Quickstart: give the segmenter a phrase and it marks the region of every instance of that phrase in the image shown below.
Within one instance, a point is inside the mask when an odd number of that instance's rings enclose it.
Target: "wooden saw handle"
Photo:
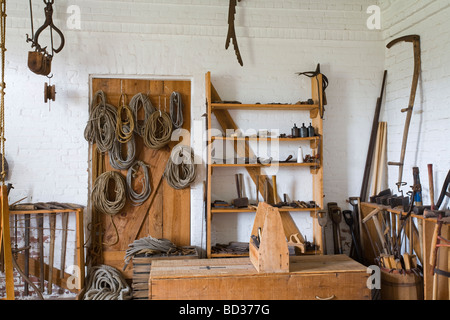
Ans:
[[[433,171],[433,166],[432,164],[428,164],[428,169],[429,185],[429,189],[431,205],[431,210],[435,210],[434,195],[434,190]]]

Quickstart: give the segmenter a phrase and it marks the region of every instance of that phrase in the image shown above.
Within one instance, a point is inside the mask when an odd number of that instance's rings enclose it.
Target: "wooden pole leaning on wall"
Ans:
[[[14,283],[13,268],[12,253],[10,237],[9,214],[9,208],[7,191],[7,187],[3,184],[0,188],[1,188],[1,227],[0,240],[4,257],[5,276],[6,286],[6,300],[15,300]]]

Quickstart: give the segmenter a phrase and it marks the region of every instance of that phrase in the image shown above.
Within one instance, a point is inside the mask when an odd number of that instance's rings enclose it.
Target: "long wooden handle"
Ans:
[[[277,204],[278,202],[277,188],[276,181],[276,176],[274,175],[272,176],[273,188],[274,204]]]
[[[433,172],[433,166],[432,164],[428,164],[428,169],[429,185],[429,189],[431,205],[431,210],[435,210],[434,195],[434,191]]]
[[[237,174],[235,174],[235,179],[237,192],[238,198],[241,198],[241,193],[240,186],[239,175]]]

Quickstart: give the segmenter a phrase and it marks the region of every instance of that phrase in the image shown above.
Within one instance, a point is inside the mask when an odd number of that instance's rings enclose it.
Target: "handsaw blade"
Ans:
[[[228,23],[229,25],[227,37],[225,47],[226,51],[228,49],[232,38],[233,44],[238,61],[241,66],[243,66],[243,61],[240,52],[239,48],[235,31],[235,24],[234,26],[236,11],[237,1],[235,0],[230,0],[229,11]],[[239,2],[242,0],[238,0]]]

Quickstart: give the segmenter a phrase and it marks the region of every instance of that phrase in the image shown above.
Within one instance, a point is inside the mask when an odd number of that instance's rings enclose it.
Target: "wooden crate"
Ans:
[[[149,299],[156,300],[306,300],[325,299],[348,300],[369,300],[370,292],[366,284],[369,274],[365,272],[367,268],[344,255],[330,256],[318,256],[301,256],[291,257],[290,266],[290,271],[285,273],[262,273],[257,271],[248,257],[242,258],[186,260],[182,261],[170,260],[159,260],[153,262],[149,282]]]
[[[153,261],[158,260],[164,260],[171,259],[169,260],[190,259],[198,259],[198,253],[195,247],[184,247],[186,248],[195,250],[195,254],[187,255],[152,255],[142,254],[134,256],[132,260],[133,271],[132,272],[132,278],[133,300],[148,300],[149,294],[148,289],[150,272]]]

